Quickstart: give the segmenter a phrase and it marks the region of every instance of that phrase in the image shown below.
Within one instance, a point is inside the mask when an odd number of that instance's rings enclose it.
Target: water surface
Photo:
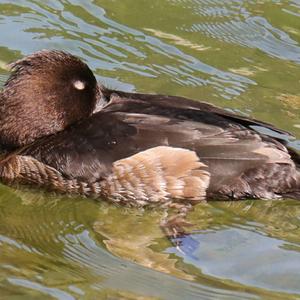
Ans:
[[[199,204],[189,218],[195,225],[191,235],[183,239],[181,248],[177,249],[164,237],[158,225],[163,213],[160,209],[143,211],[118,207],[81,198],[73,198],[27,189],[14,189],[1,185],[0,190],[0,299],[241,299],[300,299],[300,204],[296,201],[257,201],[217,202]],[[0,1],[0,86],[4,83],[8,75],[5,64],[40,49],[59,49],[68,51],[80,57],[90,65],[99,80],[109,87],[128,91],[151,92],[178,95],[207,101],[230,110],[257,118],[288,130],[297,137],[289,142],[296,150],[300,150],[300,1],[186,0],[165,0],[33,1]]]

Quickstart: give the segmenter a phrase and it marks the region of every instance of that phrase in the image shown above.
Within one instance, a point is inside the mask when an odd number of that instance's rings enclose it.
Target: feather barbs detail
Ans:
[[[114,201],[126,202],[135,206],[142,206],[160,203],[162,204],[173,199],[179,199],[194,202],[200,201],[205,199],[210,177],[206,165],[201,162],[195,152],[187,149],[159,146],[143,151],[124,159],[117,161],[113,164],[112,174],[108,177],[104,186],[105,192],[109,198],[115,199]]]

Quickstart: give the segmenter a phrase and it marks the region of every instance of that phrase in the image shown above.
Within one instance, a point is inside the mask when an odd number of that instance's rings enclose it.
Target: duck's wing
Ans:
[[[282,134],[289,137],[293,137],[291,133],[276,127],[271,124],[251,118],[246,116],[238,115],[228,110],[222,109],[209,103],[193,100],[183,97],[154,94],[129,93],[118,91],[113,91],[102,88],[108,103],[104,109],[108,111],[121,111],[141,113],[148,113],[159,115],[168,115],[172,116],[181,114],[192,120],[198,121],[199,117],[201,118],[203,114],[201,113],[208,113],[212,115],[220,116],[228,121],[237,123],[247,127],[256,126],[266,128],[276,133]]]

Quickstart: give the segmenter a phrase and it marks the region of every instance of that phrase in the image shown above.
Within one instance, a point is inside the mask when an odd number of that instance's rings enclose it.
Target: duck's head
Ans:
[[[40,137],[55,133],[64,129],[71,124],[91,115],[100,96],[99,89],[95,78],[92,72],[87,65],[77,58],[70,54],[59,51],[47,51],[45,50],[26,57],[11,64],[12,73],[5,85],[3,90],[0,94],[0,143],[6,147],[13,148],[28,144]]]

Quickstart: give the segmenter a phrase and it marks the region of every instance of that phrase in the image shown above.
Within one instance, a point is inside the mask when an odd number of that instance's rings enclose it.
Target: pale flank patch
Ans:
[[[201,163],[195,152],[186,149],[160,146],[136,154],[130,157],[117,161],[113,165],[113,173],[107,180],[103,187],[108,197],[113,201],[121,202],[135,206],[142,206],[157,203],[163,204],[174,199],[183,199],[187,201],[196,202],[205,199],[210,177],[205,165]]]

